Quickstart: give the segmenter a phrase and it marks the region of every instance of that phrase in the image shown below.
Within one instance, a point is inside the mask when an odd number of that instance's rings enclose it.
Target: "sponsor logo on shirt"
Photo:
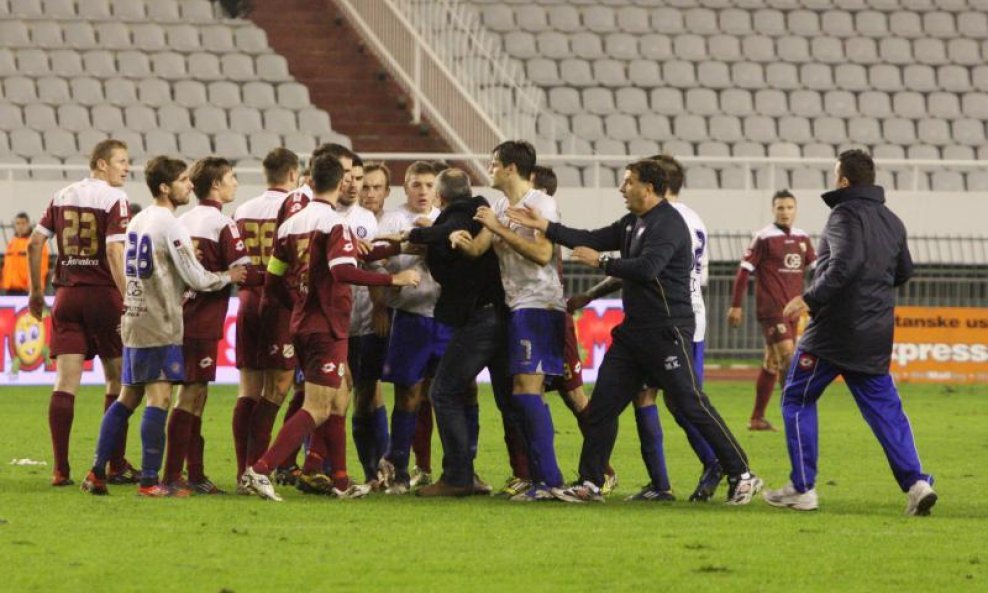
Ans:
[[[798,253],[787,253],[784,258],[784,264],[786,268],[791,270],[800,269],[802,266],[802,255]]]
[[[282,348],[282,355],[285,359],[289,359],[295,356],[295,353],[293,344],[284,344]]]
[[[200,360],[198,364],[200,368],[205,369],[210,367],[214,364],[214,360],[211,357],[207,357]]]
[[[665,358],[664,365],[665,370],[673,370],[677,369],[681,367],[678,357],[674,355],[672,355]]]

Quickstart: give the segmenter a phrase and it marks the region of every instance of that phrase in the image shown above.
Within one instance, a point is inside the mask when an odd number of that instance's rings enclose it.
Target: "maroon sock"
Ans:
[[[509,457],[509,462],[514,476],[521,479],[530,480],[531,478],[529,469],[527,453],[523,436],[518,428],[506,424],[504,427],[505,433],[504,438]]]
[[[62,391],[56,391],[52,393],[49,405],[48,417],[53,449],[55,469],[65,477],[69,476],[70,471],[69,460],[69,443],[74,414],[74,394]]]
[[[304,387],[300,387],[295,390],[292,398],[287,408],[283,422],[287,423],[295,413],[302,409],[304,401]],[[297,465],[297,460],[300,448],[296,448],[282,463],[279,468],[287,469]]]
[[[294,449],[298,447],[307,435],[314,432],[316,425],[311,415],[306,410],[301,410],[292,417],[290,421],[283,426],[270,449],[252,467],[254,471],[267,475]]]
[[[310,436],[308,450],[306,454],[302,469],[303,474],[314,474],[323,473],[324,462],[328,456],[329,446],[326,440],[326,435],[320,430],[314,430]],[[288,427],[287,422],[284,429]]]
[[[166,432],[167,436],[167,441],[164,471],[164,481],[167,484],[181,479],[182,469],[190,447],[192,435],[191,431],[195,416],[187,411],[180,409],[174,409],[169,416]]]
[[[236,400],[232,421],[235,452],[237,460],[237,472],[238,479],[243,473],[247,465],[248,443],[250,431],[250,419],[258,401],[248,397],[241,397]]]
[[[427,399],[420,404],[416,420],[416,424],[412,447],[415,455],[415,462],[418,467],[425,472],[431,473],[431,441],[433,430],[433,413],[431,402]]]
[[[341,490],[346,490],[349,486],[346,455],[347,450],[346,421],[345,416],[331,415],[327,421],[321,429],[324,435],[328,448],[328,458],[332,471],[331,475],[335,487]]]
[[[202,418],[198,416],[194,416],[190,426],[190,436],[189,445],[187,451],[186,462],[189,482],[201,482],[206,479],[204,468],[204,457],[205,441],[202,434]]]
[[[760,419],[764,418],[765,410],[772,396],[777,378],[777,373],[772,373],[762,368],[756,381],[756,399],[751,419]]]
[[[248,439],[249,447],[247,458],[247,464],[252,465],[263,455],[270,445],[272,429],[280,406],[262,398],[255,407],[250,420],[250,438]]]

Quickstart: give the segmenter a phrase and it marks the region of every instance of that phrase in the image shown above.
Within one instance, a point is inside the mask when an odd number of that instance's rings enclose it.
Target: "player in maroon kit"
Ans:
[[[201,292],[189,289],[185,294],[183,303],[184,333],[183,350],[185,377],[167,426],[167,451],[164,469],[164,483],[174,491],[188,488],[200,494],[222,493],[205,475],[203,462],[205,442],[201,433],[203,411],[208,395],[208,384],[215,380],[219,342],[223,335],[230,294],[228,290]],[[195,162],[190,171],[190,177],[199,205],[182,215],[179,220],[189,233],[199,261],[207,271],[219,272],[251,262],[237,226],[232,219],[222,213],[222,207],[234,200],[238,184],[231,162],[220,157],[208,157]],[[188,484],[181,479],[182,467],[188,458]]]
[[[29,305],[32,314],[40,321],[45,306],[44,287],[40,271],[42,250],[48,238],[56,237],[58,256],[53,281],[56,290],[52,316],[51,354],[56,360],[57,376],[49,406],[49,422],[54,454],[53,486],[70,486],[69,444],[74,412],[75,395],[80,384],[84,362],[99,355],[106,380],[104,410],[113,404],[120,392],[122,344],[119,329],[123,309],[124,273],[124,245],[129,218],[128,201],[122,189],[131,168],[126,143],[110,138],[97,144],[92,151],[90,161],[91,176],[70,185],[55,194],[34,231],[28,247],[31,286]],[[123,458],[126,439],[125,434],[111,459],[109,483],[136,483],[137,473]]]
[[[350,284],[406,286],[418,284],[420,277],[416,271],[408,271],[393,275],[372,273],[358,269],[357,248],[345,221],[334,209],[344,177],[344,168],[336,158],[325,154],[311,163],[312,202],[279,228],[274,254],[268,265],[264,299],[292,299],[285,285],[286,278],[293,286],[294,300],[291,321],[292,336],[306,380],[304,405],[282,428],[270,449],[254,464],[246,469],[241,481],[242,487],[264,498],[280,500],[267,476],[311,433],[329,419],[331,411],[341,397],[347,396],[344,384],[352,296]],[[369,487],[352,483],[347,476],[334,476],[334,495],[350,498],[367,494]],[[330,459],[334,468],[339,466]]]
[[[796,335],[796,322],[784,318],[782,312],[786,304],[794,297],[803,293],[804,274],[817,258],[807,232],[793,227],[796,214],[796,199],[788,190],[781,190],[773,196],[772,202],[775,222],[756,233],[741,262],[734,282],[732,303],[727,316],[730,326],[739,327],[742,320],[742,303],[750,274],[755,274],[757,319],[762,328],[766,344],[764,359],[756,385],[756,398],[748,430],[769,431],[776,430],[763,416],[777,381],[781,383],[793,357]]]

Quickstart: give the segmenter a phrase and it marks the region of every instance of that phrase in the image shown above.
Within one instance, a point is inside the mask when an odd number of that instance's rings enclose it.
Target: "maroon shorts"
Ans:
[[[75,286],[57,288],[52,313],[52,336],[50,346],[50,352],[52,357],[64,354],[82,354],[88,361],[98,355],[101,359],[122,358],[123,347],[120,332],[121,314],[123,310],[123,303],[121,295],[115,286]]]
[[[796,329],[796,323],[782,318],[775,318],[777,319],[759,320],[765,339],[767,345],[771,346],[787,340],[795,340],[797,336]]]
[[[216,374],[219,340],[187,338],[183,342],[183,354],[185,370],[185,378],[184,383],[188,384],[199,383],[208,383],[215,380]]]
[[[563,393],[567,393],[583,386],[584,382],[582,378],[582,366],[576,334],[575,325],[572,314],[567,313],[565,319],[563,360],[564,364],[563,375],[552,379],[547,386],[547,390],[557,390]]]
[[[348,338],[338,339],[327,333],[299,334],[294,339],[295,349],[298,353],[299,364],[306,381],[319,385],[334,388],[341,387],[346,371],[346,364],[348,353]]]
[[[255,370],[273,369],[282,370],[294,370],[297,363],[289,330],[291,310],[280,307],[272,328],[263,328],[260,307],[260,292],[241,290],[239,294],[240,298],[237,320],[236,345],[237,368]],[[263,342],[266,335],[268,342]]]

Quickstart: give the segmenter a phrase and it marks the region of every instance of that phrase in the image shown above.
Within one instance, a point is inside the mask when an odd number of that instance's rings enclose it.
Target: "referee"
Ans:
[[[762,487],[762,480],[750,472],[746,455],[697,382],[690,349],[695,322],[690,295],[690,271],[693,265],[692,243],[686,221],[665,198],[667,182],[663,168],[655,161],[643,160],[627,165],[620,190],[631,213],[606,227],[592,231],[578,230],[549,222],[529,209],[509,209],[511,221],[544,232],[551,241],[573,248],[573,258],[625,282],[622,296],[625,319],[612,333],[612,343],[603,360],[593,394],[582,418],[585,438],[579,466],[580,484],[560,492],[559,498],[571,502],[602,501],[603,472],[617,437],[619,416],[646,382],[660,386],[688,421],[694,425],[713,448],[729,481],[727,504],[747,504]],[[621,251],[620,259],[606,255],[607,251]]]

